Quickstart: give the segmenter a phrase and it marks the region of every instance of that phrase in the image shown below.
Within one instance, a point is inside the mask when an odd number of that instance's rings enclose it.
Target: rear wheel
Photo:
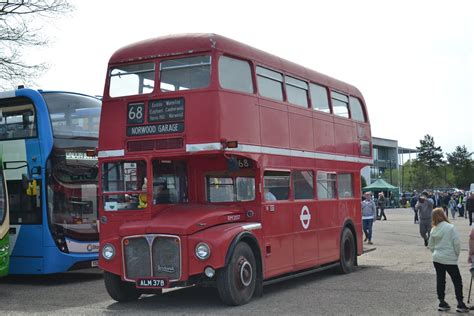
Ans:
[[[139,291],[135,288],[134,284],[129,282],[125,282],[121,280],[120,276],[114,274],[106,271],[104,273],[104,281],[106,289],[111,298],[119,302],[125,302],[137,300],[140,296]]]
[[[217,280],[217,287],[220,298],[225,304],[234,306],[246,304],[250,301],[254,293],[256,285],[256,273],[257,273],[255,257],[249,245],[243,242],[237,244],[229,264],[225,267],[218,271]]]
[[[355,268],[356,256],[355,239],[353,234],[351,230],[346,227],[343,232],[341,237],[340,252],[340,263],[339,272],[343,274],[347,274],[353,272]]]

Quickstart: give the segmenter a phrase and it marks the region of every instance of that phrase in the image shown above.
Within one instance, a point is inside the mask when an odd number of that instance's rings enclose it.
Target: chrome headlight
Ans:
[[[9,250],[9,246],[10,245],[6,244],[5,245],[0,247],[0,253],[3,252],[8,252]]]
[[[203,242],[199,242],[201,243],[198,243],[195,249],[195,254],[198,259],[203,260],[208,259],[211,253],[211,251],[209,245]]]
[[[115,249],[113,245],[111,244],[105,244],[102,249],[102,255],[105,260],[109,261],[114,258],[115,254]]]

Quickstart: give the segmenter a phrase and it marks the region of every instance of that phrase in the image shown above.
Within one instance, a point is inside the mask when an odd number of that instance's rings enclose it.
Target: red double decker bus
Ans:
[[[261,296],[264,284],[337,266],[342,273],[352,272],[363,250],[361,220],[361,194],[360,169],[372,162],[370,125],[362,94],[355,87],[233,40],[214,34],[194,34],[162,37],[132,44],[116,51],[110,59],[103,99],[98,152],[100,169],[100,266],[103,270],[106,288],[111,297],[119,302],[137,299],[142,293],[159,292],[164,288],[191,286],[216,286],[223,302],[230,305],[246,304],[253,296]]]

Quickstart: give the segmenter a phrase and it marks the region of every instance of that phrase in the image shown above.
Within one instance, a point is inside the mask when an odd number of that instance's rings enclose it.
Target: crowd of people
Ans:
[[[420,197],[424,197],[425,199],[429,199],[432,204],[432,208],[440,207],[443,209],[447,217],[451,216],[452,219],[459,217],[469,218],[469,224],[471,227],[473,220],[472,215],[474,211],[468,211],[466,205],[469,195],[469,191],[463,192],[462,191],[456,192],[423,191],[420,195],[415,189],[412,194],[409,203],[414,212],[414,222],[415,224],[419,222],[419,208],[416,208],[416,206],[419,201]]]
[[[456,311],[460,313],[466,313],[474,307],[469,307],[464,303],[462,279],[458,264],[461,247],[460,239],[455,227],[449,220],[449,214],[453,220],[457,217],[469,217],[469,225],[473,227],[470,232],[468,261],[471,265],[471,273],[474,277],[474,229],[472,215],[474,211],[474,192],[465,194],[461,192],[445,193],[424,191],[419,195],[415,190],[410,200],[410,204],[414,212],[414,223],[419,225],[419,231],[425,245],[432,253],[433,264],[436,272],[436,291],[439,302],[438,311],[448,311],[452,307],[445,301],[446,273],[450,276],[454,286],[457,303]],[[373,222],[385,215],[383,206],[379,215],[378,211],[383,204],[383,195],[378,197],[377,203],[373,201],[371,192],[366,192],[362,200],[362,211],[363,229],[367,243],[372,245],[373,230]]]

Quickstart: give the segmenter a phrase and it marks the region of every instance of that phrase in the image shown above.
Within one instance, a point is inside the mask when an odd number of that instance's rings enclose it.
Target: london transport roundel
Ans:
[[[300,220],[304,229],[308,229],[310,224],[311,215],[310,214],[309,209],[305,204],[301,210],[300,219]]]

